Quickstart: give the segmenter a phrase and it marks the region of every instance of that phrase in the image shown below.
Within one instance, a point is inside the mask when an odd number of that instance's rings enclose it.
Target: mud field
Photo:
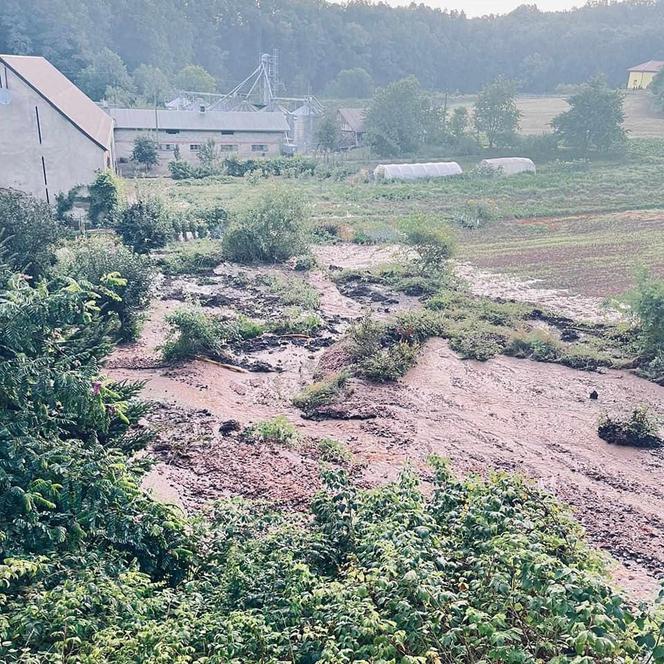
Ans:
[[[597,438],[597,420],[603,412],[624,413],[638,404],[648,404],[655,412],[664,413],[664,389],[628,373],[610,370],[595,373],[501,356],[486,362],[459,359],[440,338],[427,342],[415,367],[398,383],[376,384],[351,378],[342,398],[324,410],[317,419],[306,418],[291,402],[292,397],[335,361],[339,340],[351,322],[371,307],[380,317],[418,305],[418,299],[381,292],[341,293],[329,276],[331,268],[366,267],[392,259],[390,249],[342,245],[317,249],[320,268],[303,277],[318,291],[323,329],[310,338],[300,335],[264,335],[237,351],[237,367],[199,359],[175,366],[163,365],[158,351],[168,332],[163,316],[195,297],[208,312],[225,313],[237,309],[253,317],[268,313],[275,305],[270,296],[255,286],[257,277],[288,274],[288,268],[238,268],[224,264],[204,279],[191,277],[166,280],[152,308],[140,341],[117,350],[106,365],[113,379],[145,380],[144,396],[156,404],[148,420],[159,432],[148,453],[156,458],[157,464],[146,479],[146,485],[161,499],[197,511],[216,498],[236,495],[265,499],[287,508],[303,509],[319,486],[320,454],[313,441],[329,437],[346,444],[353,456],[348,469],[358,485],[372,486],[395,478],[408,465],[428,479],[427,459],[432,453],[448,457],[458,473],[507,471],[523,473],[570,504],[594,543],[616,558],[615,576],[618,582],[639,598],[651,595],[664,572],[664,451],[614,447]],[[571,296],[562,290],[541,292],[521,283],[462,266],[458,267],[478,293],[535,301],[544,296],[547,306],[587,320],[597,320],[605,314],[597,299]],[[248,442],[236,430],[282,414],[299,429],[304,442],[296,446]]]

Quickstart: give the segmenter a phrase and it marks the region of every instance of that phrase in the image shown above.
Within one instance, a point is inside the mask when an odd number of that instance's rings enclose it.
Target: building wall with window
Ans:
[[[130,161],[136,136],[150,136],[159,143],[159,165],[153,169],[153,174],[168,174],[168,162],[175,159],[176,145],[179,150],[179,158],[194,164],[200,164],[198,155],[201,148],[209,139],[214,140],[216,150],[222,155],[233,155],[243,159],[251,158],[272,157],[280,155],[284,137],[282,132],[235,132],[231,135],[213,131],[197,131],[193,130],[172,132],[136,129],[123,129],[115,128],[115,149],[116,157],[120,169]]]
[[[110,130],[111,123],[108,119],[109,133],[105,147],[96,142],[79,127],[59,108],[2,60],[0,55],[0,73],[3,101],[0,105],[0,188],[11,188],[26,192],[53,204],[58,193],[68,192],[76,186],[90,184],[98,171],[112,166],[112,134]]]

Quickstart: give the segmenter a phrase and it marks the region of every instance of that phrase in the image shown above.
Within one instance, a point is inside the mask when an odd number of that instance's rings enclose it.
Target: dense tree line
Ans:
[[[403,9],[357,0],[341,5],[319,0],[202,0],[194,3],[176,0],[5,0],[0,17],[0,52],[44,55],[77,82],[105,47],[119,55],[130,73],[145,65],[157,67],[173,81],[185,66],[197,64],[213,74],[221,87],[240,80],[252,70],[260,52],[279,51],[281,77],[291,93],[320,92],[333,82],[340,71],[363,69],[370,75],[366,85],[382,85],[414,74],[426,89],[474,91],[501,75],[518,81],[522,89],[531,93],[551,90],[561,83],[577,83],[603,72],[611,84],[622,84],[628,66],[653,58],[664,58],[664,2],[594,3],[576,11],[545,13],[525,4],[508,15],[469,19],[461,12],[446,12],[415,4]]]

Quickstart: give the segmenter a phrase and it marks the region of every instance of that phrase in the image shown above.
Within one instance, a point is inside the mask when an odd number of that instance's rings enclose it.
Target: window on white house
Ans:
[[[232,130],[221,130],[221,135],[234,135],[236,131]]]
[[[165,143],[167,144],[161,144],[159,145],[159,149],[163,151],[174,151],[175,149],[175,144]]]
[[[254,152],[267,152],[269,148],[268,149],[268,145],[264,144],[253,144],[251,148],[253,153]]]
[[[198,151],[201,149],[201,145],[199,144],[190,144],[190,150],[193,151]]]
[[[181,130],[177,129],[167,129],[166,128],[165,133],[170,134],[179,134]]]

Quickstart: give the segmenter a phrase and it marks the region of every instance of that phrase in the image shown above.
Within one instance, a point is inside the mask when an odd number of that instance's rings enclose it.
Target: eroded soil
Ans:
[[[368,306],[384,316],[416,303],[416,299],[388,302],[342,296],[324,269],[312,271],[305,278],[319,291],[324,328],[314,339],[279,338],[244,349],[245,368],[255,362],[270,370],[254,371],[198,359],[175,367],[162,364],[158,350],[167,333],[164,316],[197,293],[210,311],[221,313],[239,309],[251,316],[269,312],[275,303],[258,289],[238,287],[236,268],[222,266],[206,279],[178,279],[164,285],[163,298],[155,301],[140,342],[117,350],[108,363],[108,373],[116,379],[145,379],[144,395],[157,403],[149,419],[159,432],[150,453],[159,461],[145,482],[162,499],[195,511],[216,498],[234,495],[266,499],[290,508],[303,508],[319,486],[319,458],[313,448],[247,442],[225,422],[235,419],[240,427],[283,414],[309,439],[331,438],[344,442],[353,453],[351,472],[358,484],[369,487],[395,478],[406,465],[428,477],[427,459],[432,453],[449,457],[458,472],[514,471],[525,474],[569,503],[592,540],[619,561],[615,578],[637,596],[649,596],[664,573],[664,456],[663,451],[613,447],[597,437],[597,421],[602,412],[624,413],[638,404],[648,404],[655,412],[664,413],[664,389],[624,372],[585,373],[561,366],[503,357],[481,362],[459,359],[442,339],[428,341],[415,368],[397,383],[378,385],[355,379],[322,419],[305,418],[291,403],[292,397],[323,367],[333,364],[339,336]],[[318,249],[321,266],[364,267],[391,260],[393,249],[344,246]],[[577,300],[563,312],[582,316],[598,313],[595,300]],[[517,287],[524,298],[537,301],[538,292],[522,284]],[[249,281],[273,269],[244,270]],[[565,292],[555,294],[565,306]]]

